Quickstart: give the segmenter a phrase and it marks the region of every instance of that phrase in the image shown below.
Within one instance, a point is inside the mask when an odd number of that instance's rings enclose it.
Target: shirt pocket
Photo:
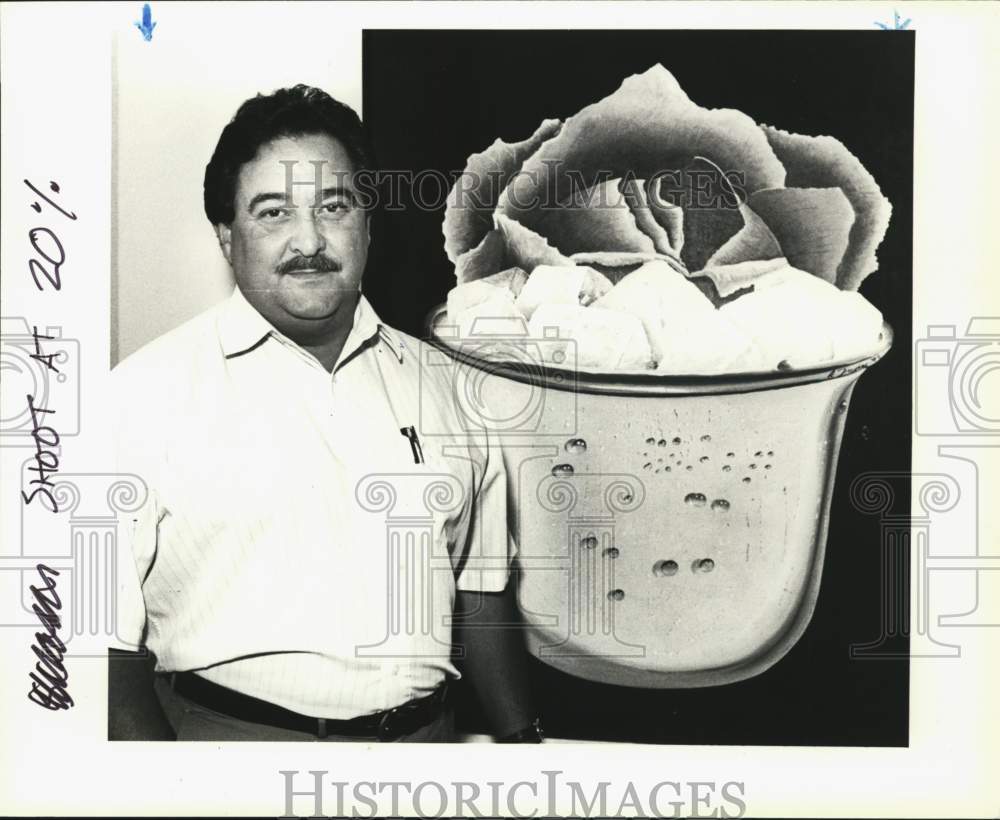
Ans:
[[[431,554],[435,567],[448,560],[456,547],[460,550],[473,500],[473,467],[469,460],[445,454],[442,440],[432,437],[421,437],[413,446],[406,436],[399,434],[396,446],[384,449],[369,462],[369,468],[356,484],[355,500],[363,513],[368,513],[369,523],[380,522],[387,534],[399,538],[425,538],[424,533],[431,533]],[[414,460],[414,450],[421,456],[418,464]]]

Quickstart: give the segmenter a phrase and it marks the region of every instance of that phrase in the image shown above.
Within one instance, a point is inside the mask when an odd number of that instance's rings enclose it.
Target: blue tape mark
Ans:
[[[884,30],[906,30],[911,22],[911,18],[907,18],[903,21],[900,20],[899,12],[894,10],[894,19],[893,23],[884,23],[876,21],[874,24]]]
[[[144,3],[142,13],[142,21],[138,21],[134,24],[142,34],[145,41],[150,42],[153,35],[153,31],[158,23],[152,21],[152,13],[150,3]]]

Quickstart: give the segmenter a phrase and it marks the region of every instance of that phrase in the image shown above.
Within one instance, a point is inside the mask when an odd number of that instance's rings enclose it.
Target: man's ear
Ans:
[[[231,265],[231,230],[230,226],[221,223],[215,226],[216,235],[223,253],[228,263]]]

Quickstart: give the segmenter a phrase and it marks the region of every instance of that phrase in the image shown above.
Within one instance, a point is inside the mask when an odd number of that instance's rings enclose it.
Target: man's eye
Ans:
[[[321,211],[325,214],[341,214],[350,210],[350,206],[347,202],[341,201],[330,202],[323,205]]]
[[[269,208],[260,212],[258,217],[266,221],[275,221],[286,215],[286,210],[281,208]]]

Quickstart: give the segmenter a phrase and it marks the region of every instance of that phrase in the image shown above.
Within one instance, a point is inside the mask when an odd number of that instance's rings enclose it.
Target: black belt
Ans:
[[[180,695],[206,708],[240,720],[301,732],[324,738],[330,735],[360,737],[370,737],[379,741],[391,741],[427,725],[441,714],[448,687],[443,685],[431,695],[410,701],[394,708],[346,720],[329,719],[310,717],[214,683],[189,671],[173,674],[173,688]]]

